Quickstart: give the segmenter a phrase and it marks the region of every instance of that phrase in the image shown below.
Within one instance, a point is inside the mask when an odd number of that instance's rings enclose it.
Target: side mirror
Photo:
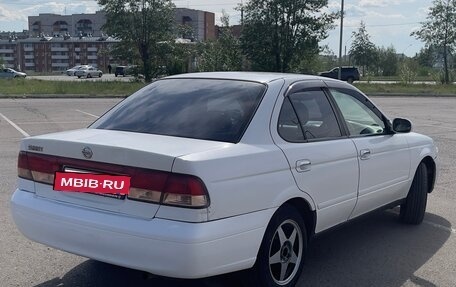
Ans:
[[[400,133],[407,133],[411,132],[412,128],[412,124],[409,120],[401,118],[395,118],[393,121],[393,131]]]

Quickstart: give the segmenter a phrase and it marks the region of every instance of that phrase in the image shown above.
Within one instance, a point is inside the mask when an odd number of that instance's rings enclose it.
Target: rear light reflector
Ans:
[[[53,185],[54,181],[55,172],[73,171],[90,172],[101,174],[122,175],[126,175],[131,177],[129,194],[128,198],[132,200],[191,208],[204,208],[209,206],[209,198],[207,190],[202,180],[194,176],[127,166],[60,157],[56,156],[38,154],[21,151],[18,158],[18,177],[46,184]]]

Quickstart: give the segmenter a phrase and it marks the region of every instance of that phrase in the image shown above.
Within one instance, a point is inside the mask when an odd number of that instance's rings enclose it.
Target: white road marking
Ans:
[[[81,113],[97,118],[99,118],[99,116],[86,112],[79,110],[74,110],[80,113]]]
[[[23,135],[26,137],[29,137],[30,135],[9,119],[1,113],[0,112],[0,117],[1,117],[6,121],[18,131]]]
[[[456,234],[456,229],[449,227],[444,226],[427,220],[423,220],[423,223],[439,229],[444,230],[451,233],[452,234]],[[394,210],[389,210],[385,211],[388,212],[392,214],[399,215],[399,213]]]
[[[452,234],[456,234],[456,229],[449,227],[444,226],[439,224],[436,224],[436,223],[424,220],[424,221],[422,222],[426,224],[434,227],[437,228],[450,232]]]

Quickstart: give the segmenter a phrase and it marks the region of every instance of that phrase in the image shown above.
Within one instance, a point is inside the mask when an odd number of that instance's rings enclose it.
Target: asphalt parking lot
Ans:
[[[396,287],[400,286],[449,287],[456,286],[456,185],[456,154],[454,150],[456,139],[456,98],[414,98],[403,97],[387,98],[372,98],[389,117],[405,117],[413,121],[415,131],[432,136],[438,145],[440,153],[440,175],[434,191],[429,197],[427,212],[424,223],[419,226],[402,225],[397,220],[397,210],[379,212],[362,218],[318,236],[313,242],[298,286],[348,286],[352,287],[375,286]],[[16,185],[16,161],[20,139],[26,136],[85,127],[120,99],[0,99],[0,282],[0,286],[37,286],[41,287],[62,286],[153,286],[161,287],[194,286],[239,286],[238,280],[239,274],[229,275],[201,280],[177,280],[150,276],[141,272],[98,262],[43,246],[25,239],[15,227],[11,219],[9,199]]]

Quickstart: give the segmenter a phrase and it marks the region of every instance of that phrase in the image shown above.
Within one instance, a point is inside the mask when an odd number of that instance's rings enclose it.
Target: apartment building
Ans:
[[[65,15],[46,13],[28,17],[28,24],[31,37],[36,37],[41,35],[54,36],[68,34],[72,36],[87,36],[91,35],[95,37],[102,36],[102,27],[106,22],[105,13],[102,11],[98,11],[93,14],[79,14]]]
[[[211,39],[215,39],[215,13],[185,8],[175,8],[175,23],[179,25],[187,25],[191,27],[193,31],[192,35],[184,35],[183,39],[184,38],[188,38],[195,42],[203,41]]]
[[[42,37],[38,38],[30,38],[13,41],[0,40],[0,55],[3,59],[5,66],[25,71],[43,73],[61,72],[76,65],[87,64],[97,67],[102,70],[106,70],[111,60],[108,52],[112,45],[120,41],[108,37]]]
[[[28,17],[29,25],[28,38],[18,37],[13,37],[9,34],[5,34],[8,38],[0,39],[0,56],[3,60],[5,66],[29,72],[47,73],[60,72],[79,64],[88,64],[97,67],[102,70],[106,70],[110,60],[108,52],[112,45],[120,41],[106,36],[102,32],[102,26],[106,23],[105,12],[99,11],[94,14],[75,14],[71,15],[43,14]],[[176,35],[176,38],[184,37],[192,41],[202,41],[216,38],[215,17],[214,13],[198,10],[183,8],[175,8],[175,23],[179,25],[187,25],[192,27],[193,33],[186,35]]]
[[[89,36],[98,37],[103,35],[102,27],[106,22],[106,14],[102,11],[98,11],[94,14],[80,14],[64,15],[47,13],[36,16],[28,16],[29,33],[31,37],[37,37],[42,35],[51,36],[64,35],[68,34],[72,36]],[[195,41],[202,41],[215,38],[215,14],[210,12],[185,8],[175,8],[175,23],[179,25],[187,25],[191,27],[193,31],[192,35],[185,35]]]
[[[0,57],[2,60],[4,66],[12,68],[17,67],[18,63],[16,55],[17,55],[18,47],[17,43],[15,41],[5,40],[0,40]]]

